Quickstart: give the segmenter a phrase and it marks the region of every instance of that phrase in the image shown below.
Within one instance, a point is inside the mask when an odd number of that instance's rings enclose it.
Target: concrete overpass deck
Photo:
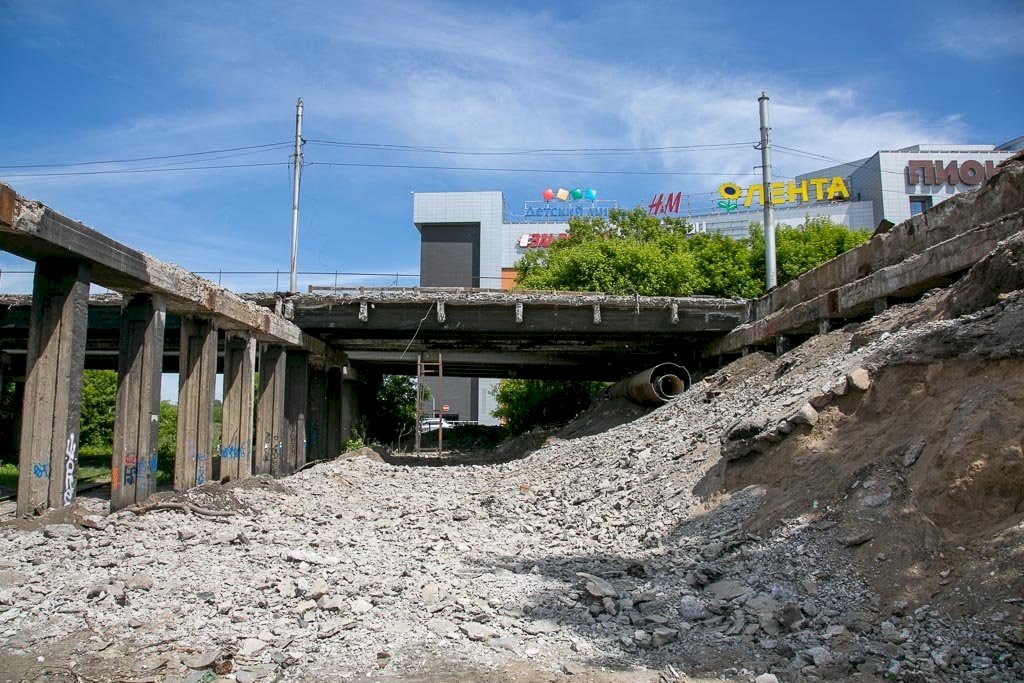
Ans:
[[[345,353],[356,370],[394,374],[415,374],[417,354],[433,359],[441,352],[446,376],[545,378],[615,380],[669,359],[685,365],[695,362],[706,345],[747,320],[748,301],[710,297],[665,297],[617,296],[595,293],[484,290],[456,288],[362,288],[298,295],[289,299],[293,321],[306,333]],[[247,295],[261,303],[270,303],[267,295]]]

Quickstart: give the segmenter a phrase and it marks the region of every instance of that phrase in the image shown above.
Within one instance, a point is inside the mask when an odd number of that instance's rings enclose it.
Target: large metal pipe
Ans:
[[[654,367],[621,380],[607,389],[607,394],[610,398],[619,397],[626,397],[638,403],[646,405],[662,405],[683,392],[690,386],[690,376],[686,369],[674,363],[663,363]]]

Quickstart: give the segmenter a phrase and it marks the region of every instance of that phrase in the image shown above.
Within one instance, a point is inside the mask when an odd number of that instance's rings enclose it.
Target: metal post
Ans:
[[[443,452],[443,429],[445,411],[444,406],[445,395],[444,388],[444,379],[442,353],[438,353],[438,365],[439,384],[440,396],[442,404],[442,410],[438,422],[438,444],[437,448],[438,454]]]
[[[423,394],[424,368],[423,367],[422,355],[417,355],[417,380],[416,393],[415,416],[415,437],[414,452],[418,454],[421,447],[422,408]]]
[[[764,221],[766,273],[766,287],[769,291],[777,286],[775,237],[774,210],[772,202],[771,181],[772,175],[771,170],[770,133],[768,106],[768,97],[763,91],[758,99],[760,114],[760,145],[762,160],[762,194],[764,201]]]
[[[290,293],[297,293],[297,260],[298,238],[298,222],[300,187],[300,181],[302,162],[302,140],[301,135],[303,103],[300,97],[297,104],[295,141],[293,163],[293,188],[291,234]]]

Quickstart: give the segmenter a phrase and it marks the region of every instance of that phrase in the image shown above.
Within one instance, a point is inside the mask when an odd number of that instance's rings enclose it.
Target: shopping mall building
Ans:
[[[459,192],[414,192],[412,218],[421,235],[420,287],[512,288],[515,281],[515,263],[525,254],[566,236],[571,216],[604,216],[619,203],[597,198],[597,192],[589,188],[539,188],[537,201],[525,201],[520,214],[511,212],[501,191]],[[801,225],[807,217],[826,216],[852,228],[874,230],[883,220],[897,224],[958,193],[972,190],[992,174],[1000,162],[1024,147],[1023,137],[1001,145],[916,145],[899,150],[879,151],[867,158],[846,162],[775,183],[769,188],[778,224]],[[715,232],[746,238],[751,223],[761,221],[765,191],[760,184],[726,183],[710,194],[690,195],[679,192],[661,192],[637,203],[654,215],[688,218],[695,232]],[[491,391],[496,379],[446,378],[444,399],[450,419],[495,424],[491,413],[496,406]]]

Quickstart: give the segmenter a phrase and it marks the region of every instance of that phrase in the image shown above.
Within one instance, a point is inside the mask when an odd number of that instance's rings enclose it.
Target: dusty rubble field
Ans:
[[[482,465],[395,464],[367,454],[320,464],[278,482],[263,478],[200,487],[176,499],[229,517],[168,510],[101,516],[105,500],[86,497],[50,518],[7,522],[0,531],[0,680],[211,680],[580,681],[797,680],[1024,681],[1024,453],[1024,293],[990,290],[980,265],[955,288],[807,342],[782,357],[752,353],[710,376],[674,403],[596,434],[603,411],[626,415],[618,405],[603,406],[518,460],[481,456]]]

